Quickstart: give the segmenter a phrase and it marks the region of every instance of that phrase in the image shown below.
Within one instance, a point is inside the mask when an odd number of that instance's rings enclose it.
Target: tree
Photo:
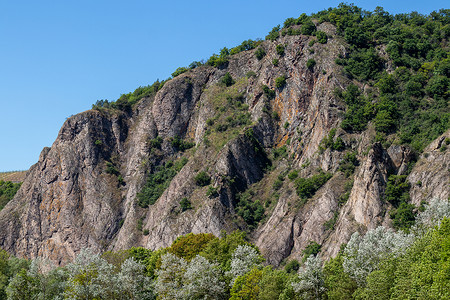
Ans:
[[[414,236],[401,233],[396,233],[391,230],[381,226],[375,229],[369,230],[364,236],[360,236],[358,232],[353,234],[344,251],[344,259],[343,266],[345,271],[357,282],[358,286],[365,286],[367,276],[378,267],[378,264],[384,259],[390,256],[394,257],[404,253],[414,240]]]
[[[257,268],[252,268],[248,273],[238,276],[234,282],[233,286],[231,290],[231,296],[230,300],[255,300],[259,299],[258,295],[260,294],[260,288],[259,283],[262,277],[262,271]]]
[[[184,288],[183,286],[184,296],[187,299],[225,299],[225,283],[220,279],[223,279],[223,275],[220,270],[217,263],[211,263],[204,257],[198,255],[190,261],[183,276]]]
[[[325,290],[324,284],[325,284],[323,271],[322,270],[322,263],[320,258],[316,256],[310,255],[306,261],[303,267],[299,272],[298,276],[299,278],[299,282],[292,283],[295,292],[301,295],[305,299],[315,299],[320,300]]]
[[[128,258],[121,266],[121,270],[119,274],[117,274],[117,282],[119,286],[119,291],[118,295],[121,299],[125,300],[129,299],[142,300],[151,300],[156,298],[153,291],[150,277],[147,277],[146,274],[145,266],[132,258]]]
[[[231,263],[231,269],[225,274],[231,278],[230,285],[233,286],[234,282],[238,276],[244,275],[248,272],[253,268],[259,266],[262,261],[262,258],[254,248],[248,245],[239,245],[233,253]]]
[[[118,293],[118,284],[114,275],[114,266],[108,263],[97,254],[95,254],[89,249],[83,249],[77,256],[73,262],[67,265],[68,277],[65,293],[65,297],[69,299],[91,299],[100,298],[113,299]]]
[[[186,270],[187,266],[187,262],[182,258],[180,258],[171,253],[165,253],[161,258],[161,265],[160,269],[156,271],[157,277],[155,284],[155,290],[161,299],[183,299],[183,276]]]

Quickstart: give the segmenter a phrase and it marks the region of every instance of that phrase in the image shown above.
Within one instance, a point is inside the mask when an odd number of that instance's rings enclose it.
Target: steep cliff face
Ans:
[[[154,249],[168,246],[177,236],[189,233],[210,232],[218,236],[222,230],[249,230],[249,236],[259,247],[270,263],[277,265],[286,257],[301,258],[303,249],[312,241],[321,244],[323,256],[334,255],[355,230],[363,231],[381,224],[389,224],[388,205],[382,200],[388,174],[406,174],[412,155],[408,148],[397,146],[384,147],[374,141],[374,131],[369,129],[360,134],[351,134],[339,129],[335,133],[344,143],[343,149],[335,152],[320,145],[331,129],[339,127],[345,107],[334,95],[333,90],[348,85],[334,61],[345,49],[333,26],[324,22],[318,28],[331,36],[327,44],[309,44],[313,36],[284,36],[276,42],[265,41],[261,44],[267,55],[257,60],[254,49],[231,56],[228,63],[218,68],[204,66],[180,75],[166,83],[155,96],[144,98],[129,111],[107,109],[87,111],[68,119],[51,148],[44,148],[38,162],[30,169],[22,186],[16,196],[0,213],[0,246],[17,255],[27,257],[44,256],[62,264],[73,258],[82,248],[89,247],[96,251],[117,250],[139,245]],[[434,197],[445,198],[449,196],[448,150],[440,151],[444,136],[430,145],[409,174],[412,202],[416,204]],[[138,194],[142,191],[149,174],[155,174],[161,168],[184,160],[185,164],[176,174],[154,204],[144,207],[138,205]],[[332,177],[306,201],[298,199],[296,182],[285,179],[287,172],[297,169],[298,177],[307,178],[319,173],[318,168]],[[253,202],[258,199],[265,211],[262,220],[251,225],[240,212],[239,195],[250,190]],[[346,174],[338,167],[349,152],[355,153],[359,162],[353,174]],[[202,170],[211,177],[209,186],[198,185],[195,178]],[[191,149],[180,149],[173,141],[178,138],[196,144]],[[228,71],[236,82],[228,87],[219,82]],[[179,202],[185,198],[191,202],[192,209],[183,210]],[[276,87],[276,79],[285,76],[286,84]],[[277,53],[277,44],[284,44],[284,54]],[[265,93],[262,85],[267,85],[275,95]],[[308,68],[306,62],[314,58],[316,65]],[[157,147],[151,144],[158,136],[161,142]]]

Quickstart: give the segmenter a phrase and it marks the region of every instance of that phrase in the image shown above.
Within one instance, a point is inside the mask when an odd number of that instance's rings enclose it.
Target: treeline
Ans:
[[[278,269],[264,265],[264,260],[256,247],[246,241],[245,233],[237,231],[230,234],[224,234],[219,238],[211,234],[190,234],[180,237],[169,247],[153,251],[143,248],[137,248],[116,252],[108,252],[98,255],[88,249],[84,250],[70,263],[64,267],[56,268],[47,260],[37,259],[30,261],[9,256],[4,250],[0,251],[0,299],[234,299],[424,299],[448,299],[450,291],[449,261],[450,253],[450,205],[448,201],[432,200],[416,218],[416,223],[409,233],[396,232],[381,226],[364,234],[353,234],[348,244],[343,246],[337,256],[323,263],[319,255],[320,245],[312,241],[305,250],[302,262],[291,260]]]

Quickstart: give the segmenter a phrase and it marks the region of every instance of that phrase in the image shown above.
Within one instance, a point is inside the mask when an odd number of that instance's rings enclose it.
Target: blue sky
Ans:
[[[0,171],[27,169],[36,162],[43,147],[51,146],[66,118],[88,109],[98,99],[116,100],[122,93],[127,93],[142,85],[147,85],[158,79],[165,79],[178,67],[187,65],[194,60],[205,59],[225,46],[232,47],[247,39],[263,38],[271,28],[281,23],[288,17],[296,17],[304,12],[308,14],[337,5],[342,1],[236,1],[232,0],[226,1],[143,1],[139,0],[121,1],[80,0],[76,1],[12,1],[0,0]],[[392,14],[415,11],[426,14],[441,8],[448,8],[448,1],[402,1],[352,1],[357,5],[369,11],[380,5]]]

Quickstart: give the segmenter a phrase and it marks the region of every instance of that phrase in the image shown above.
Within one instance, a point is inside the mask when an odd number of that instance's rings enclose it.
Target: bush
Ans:
[[[172,146],[173,147],[174,147],[176,151],[182,151],[182,152],[195,146],[195,143],[191,142],[188,142],[181,139],[177,136],[175,136],[169,139],[169,140]]]
[[[210,184],[211,180],[210,176],[204,171],[200,171],[194,178],[196,185],[201,186],[206,186]]]
[[[223,84],[227,87],[228,87],[234,84],[235,82],[229,72],[227,72],[221,79],[221,83]]]
[[[188,198],[185,197],[181,199],[180,204],[181,208],[183,212],[189,209],[192,209],[192,205],[190,201],[189,202]]]
[[[314,241],[309,241],[309,243],[306,247],[302,252],[303,253],[303,257],[302,261],[305,262],[308,257],[312,255],[316,256],[320,251],[321,249],[321,245]]]
[[[276,47],[277,54],[281,56],[283,56],[285,52],[285,46],[282,44],[278,44]]]
[[[317,41],[322,44],[323,44],[327,43],[328,37],[326,33],[322,31],[317,31],[316,33]]]
[[[309,178],[299,178],[295,181],[296,189],[298,195],[302,200],[302,202],[306,202],[306,200],[313,196],[317,190],[321,187],[332,177],[332,173],[325,173],[322,171],[318,174],[314,175]]]
[[[275,57],[272,61],[272,63],[274,66],[278,66],[279,62],[280,61],[276,58]]]
[[[185,67],[180,67],[176,69],[176,71],[171,74],[173,78],[177,77],[177,76],[182,74],[188,71],[189,69]]]
[[[251,229],[255,228],[262,219],[264,215],[264,208],[260,201],[256,199],[256,201],[252,199],[253,193],[250,189],[249,191],[236,195],[236,210],[238,215],[241,216]]]
[[[279,37],[280,33],[279,34],[280,29],[280,25],[279,25],[275,27],[269,32],[270,33],[266,36],[266,40],[269,40],[274,41]]]
[[[207,191],[206,194],[209,198],[213,198],[219,196],[218,189],[212,186],[209,186]]]
[[[262,88],[264,94],[267,98],[269,100],[275,98],[275,96],[276,94],[274,90],[270,89],[267,85],[263,85]]]
[[[286,78],[285,76],[281,76],[276,78],[275,83],[276,87],[280,89],[284,87],[286,84]]]
[[[138,204],[141,207],[146,208],[150,205],[153,205],[158,199],[169,185],[172,179],[181,169],[187,162],[186,157],[174,163],[170,161],[165,164],[166,165],[156,167],[154,173],[149,174],[147,181],[142,190],[137,194]]]
[[[308,69],[312,70],[316,64],[316,61],[313,59],[308,59],[307,63],[306,65]]]
[[[301,27],[301,33],[304,35],[311,35],[315,32],[316,28],[316,27],[312,21],[310,20],[304,21]]]
[[[266,54],[266,50],[265,52],[264,48],[260,47],[255,51],[255,55],[258,60],[261,60]]]

